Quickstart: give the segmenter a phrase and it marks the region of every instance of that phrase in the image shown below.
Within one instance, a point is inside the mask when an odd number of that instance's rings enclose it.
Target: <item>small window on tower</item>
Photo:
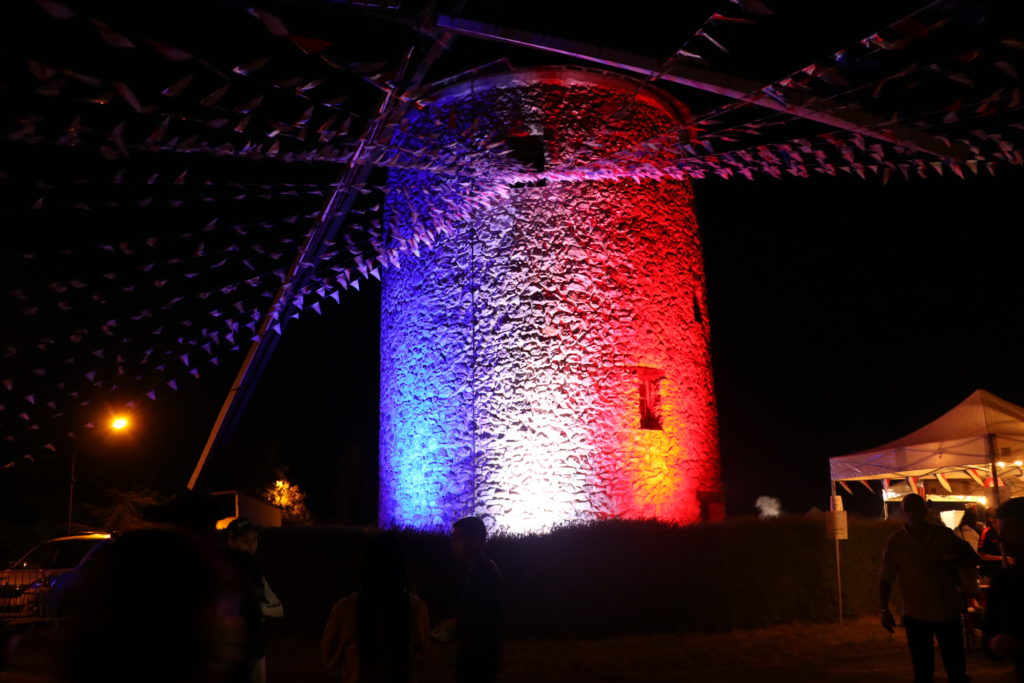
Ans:
[[[664,371],[658,369],[640,366],[637,370],[639,389],[640,428],[648,430],[662,430],[661,392],[660,384],[664,378]]]
[[[545,140],[544,135],[519,135],[506,138],[504,142],[511,151],[508,156],[523,167],[527,172],[543,173],[545,169]],[[511,188],[534,187],[542,187],[546,185],[546,179],[542,178],[537,180],[509,184]]]

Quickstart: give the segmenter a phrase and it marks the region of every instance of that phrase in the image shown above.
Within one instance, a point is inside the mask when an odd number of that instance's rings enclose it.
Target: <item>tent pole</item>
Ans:
[[[993,482],[994,496],[997,508],[1001,504],[1001,494],[996,465],[996,435],[991,433],[987,435],[986,445],[988,453],[991,475]]]
[[[880,493],[881,498],[882,502],[882,514],[883,520],[888,520],[889,516],[888,511],[888,507],[886,495],[886,490],[883,480],[883,485],[881,486]]]
[[[996,465],[996,435],[992,433],[988,433],[986,441],[986,445],[989,457],[990,470],[993,483],[993,489],[995,501],[995,507],[998,508],[1001,504],[1001,494],[998,475]],[[1002,567],[1005,569],[1008,564],[1004,546],[1000,537],[999,544]]]

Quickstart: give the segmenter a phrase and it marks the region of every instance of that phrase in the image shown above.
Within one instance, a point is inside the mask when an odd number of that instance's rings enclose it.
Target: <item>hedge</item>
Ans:
[[[500,536],[489,541],[489,552],[502,570],[505,581],[510,637],[573,637],[748,628],[797,621],[824,621],[836,618],[834,541],[827,540],[823,515],[767,519],[741,518],[720,523],[681,527],[654,521],[608,521],[562,527],[544,535]],[[285,605],[286,616],[273,630],[297,634],[318,634],[334,601],[358,589],[362,545],[375,530],[313,526],[269,529],[261,536],[260,555],[271,584]],[[882,545],[897,523],[850,517],[850,539],[841,542],[844,614],[850,616],[877,612],[877,573]],[[452,614],[462,575],[443,535],[403,531],[401,535],[408,557],[412,587],[427,603],[433,623]]]

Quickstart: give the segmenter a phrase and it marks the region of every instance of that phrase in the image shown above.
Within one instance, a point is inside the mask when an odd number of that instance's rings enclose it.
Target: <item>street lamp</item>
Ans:
[[[70,466],[68,507],[67,526],[67,533],[70,535],[72,531],[72,520],[74,491],[76,480],[76,463],[79,444],[77,438],[72,452]],[[130,422],[127,416],[119,415],[115,415],[110,419],[109,424],[110,429],[116,433],[124,432],[130,425]]]

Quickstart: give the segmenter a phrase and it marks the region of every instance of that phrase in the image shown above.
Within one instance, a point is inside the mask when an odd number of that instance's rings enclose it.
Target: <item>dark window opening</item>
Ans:
[[[703,324],[703,318],[701,310],[699,301],[696,293],[694,292],[692,297],[693,309],[693,313],[695,322],[699,324]]]
[[[701,522],[717,522],[724,521],[725,515],[724,494],[719,491],[698,491],[697,495],[700,506],[700,516]]]
[[[505,138],[505,144],[512,150],[508,157],[522,165],[528,171],[539,173],[545,171],[545,148],[544,135],[519,135]],[[542,178],[534,181],[515,183],[509,185],[514,188],[529,187],[542,187],[546,185],[546,179]]]
[[[662,418],[662,409],[660,384],[664,377],[664,371],[654,368],[641,367],[637,369],[639,393],[640,429],[659,430],[663,429]]]

